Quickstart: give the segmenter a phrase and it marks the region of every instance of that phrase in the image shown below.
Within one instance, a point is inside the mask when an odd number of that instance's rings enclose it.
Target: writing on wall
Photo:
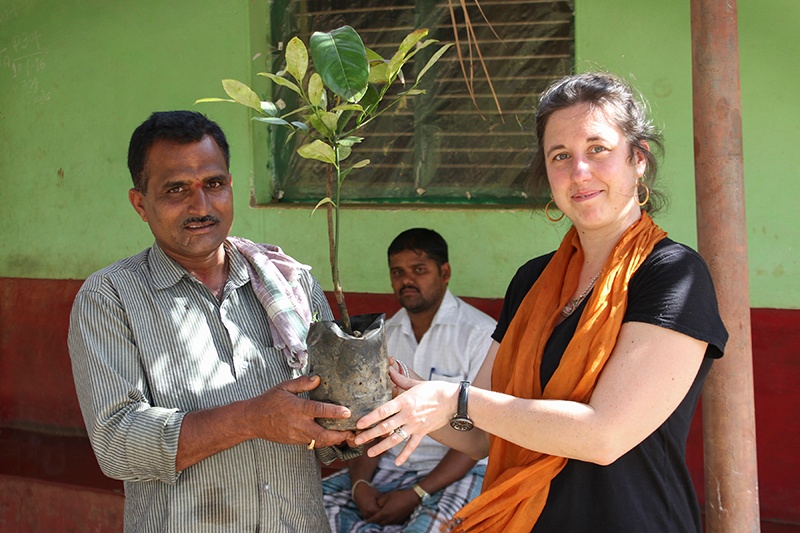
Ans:
[[[44,44],[44,40],[40,31],[35,30],[12,33],[6,36],[6,32],[0,32],[0,77],[5,78],[11,90],[15,92],[21,91],[38,103],[43,103],[49,101],[53,95],[39,83],[39,74],[46,69],[48,51]],[[14,19],[17,19],[27,2],[16,1],[0,9],[0,30],[13,26]]]

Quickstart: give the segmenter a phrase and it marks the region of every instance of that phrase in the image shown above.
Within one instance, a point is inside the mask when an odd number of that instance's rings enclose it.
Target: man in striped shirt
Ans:
[[[318,464],[312,448],[342,443],[351,434],[323,429],[314,418],[349,418],[350,412],[344,407],[310,401],[305,394],[318,385],[319,378],[307,376],[303,343],[310,318],[331,319],[331,313],[321,288],[306,268],[274,247],[228,237],[234,216],[228,144],[220,127],[199,113],[178,111],[155,113],[136,129],[131,139],[128,162],[134,185],[129,194],[129,201],[156,238],[152,247],[90,275],[77,295],[71,315],[69,345],[77,391],[92,446],[105,475],[125,481],[125,531],[210,531],[327,532]]]

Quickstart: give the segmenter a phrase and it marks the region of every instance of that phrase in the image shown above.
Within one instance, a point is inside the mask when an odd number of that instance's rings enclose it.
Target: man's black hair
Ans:
[[[174,142],[187,144],[200,141],[207,135],[213,138],[223,153],[228,170],[230,163],[230,149],[226,138],[220,126],[199,112],[178,110],[178,111],[155,112],[134,131],[130,141],[128,155],[128,167],[130,171],[134,187],[142,193],[146,193],[147,182],[144,170],[147,154],[149,150],[156,141],[165,139]]]
[[[448,262],[448,247],[446,242],[440,234],[433,230],[424,228],[412,228],[402,232],[393,240],[388,249],[388,257],[405,250],[409,250],[417,252],[425,252],[439,267]]]

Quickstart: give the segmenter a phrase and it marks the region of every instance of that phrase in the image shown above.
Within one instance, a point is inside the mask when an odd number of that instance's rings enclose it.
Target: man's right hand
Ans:
[[[377,499],[383,494],[368,483],[359,483],[353,492],[354,502],[359,509],[362,518],[367,521],[371,521],[372,516],[376,514],[381,509]]]
[[[247,410],[248,423],[255,437],[285,444],[294,444],[309,445],[313,440],[317,448],[339,444],[352,436],[352,432],[328,430],[318,424],[314,418],[325,418],[342,419],[351,417],[350,410],[342,406],[300,398],[298,394],[312,390],[320,384],[319,376],[302,376],[278,384],[259,396],[250,400]]]
[[[320,382],[320,377],[304,376],[278,384],[255,398],[200,411],[189,412],[184,416],[179,437],[176,459],[176,470],[181,471],[214,454],[254,438],[259,438],[285,444],[309,446],[313,439],[315,448],[331,446],[353,438],[353,432],[328,430],[316,423],[315,418],[350,418],[350,412],[346,407],[303,399],[296,395],[316,388]]]

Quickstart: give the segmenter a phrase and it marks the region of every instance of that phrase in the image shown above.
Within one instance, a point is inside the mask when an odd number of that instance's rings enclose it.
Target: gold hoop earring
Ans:
[[[546,218],[552,222],[556,223],[562,220],[565,216],[563,212],[562,212],[560,217],[555,218],[550,215],[549,210],[551,204],[554,204],[554,200],[551,197],[551,200],[546,204],[545,209],[544,208]]]
[[[636,202],[638,206],[643,207],[649,202],[650,196],[650,190],[648,186],[641,180],[637,185],[637,195]],[[639,187],[645,187],[645,197],[644,201],[639,202]]]

